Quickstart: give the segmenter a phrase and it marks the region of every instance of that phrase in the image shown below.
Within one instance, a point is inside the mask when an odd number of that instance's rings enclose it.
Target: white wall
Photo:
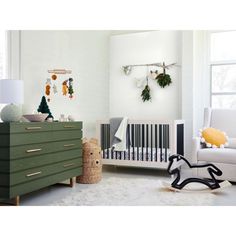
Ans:
[[[42,96],[44,95],[44,90],[46,79],[49,75],[47,72],[48,69],[63,68],[72,70],[72,76],[74,80],[75,99],[71,100],[64,98],[61,94],[61,84],[67,76],[58,76],[58,91],[60,95],[54,95],[48,104],[55,119],[59,118],[60,114],[73,115],[78,120],[84,121],[84,135],[90,137],[95,135],[95,121],[98,119],[108,118],[109,108],[108,56],[109,44],[109,31],[21,31],[21,58],[20,65],[21,77],[24,81],[25,95],[25,102],[23,108],[24,113],[31,113],[37,110]]]
[[[48,76],[47,69],[64,68],[73,70],[72,76],[75,80],[76,98],[71,101],[60,96],[53,96],[49,106],[56,120],[62,112],[67,115],[72,114],[78,120],[84,120],[85,136],[91,137],[95,135],[95,120],[104,119],[114,116],[127,116],[133,119],[174,119],[181,118],[186,120],[185,136],[187,157],[191,154],[192,137],[196,135],[197,130],[201,127],[204,107],[209,106],[209,71],[207,71],[207,59],[204,55],[207,50],[207,31],[160,31],[142,32],[117,35],[109,31],[21,31],[20,35],[13,31],[11,37],[12,44],[9,64],[11,64],[10,76],[23,79],[25,84],[25,103],[23,107],[23,113],[30,113],[37,110],[39,104],[44,91],[45,81]],[[152,102],[143,103],[140,96],[142,89],[136,87],[134,78],[146,77],[146,68],[135,68],[130,76],[126,76],[121,69],[123,65],[144,63],[161,62],[169,63],[176,62],[182,67],[173,67],[168,71],[174,83],[170,86],[162,89],[153,81],[149,81],[152,91]],[[20,67],[17,63],[16,59],[20,57]],[[65,77],[59,77],[60,85]],[[16,42],[20,42],[20,51],[18,47]]]
[[[185,149],[186,157],[191,158],[192,146],[192,138],[198,136],[198,130],[202,128],[203,122],[203,115],[204,107],[210,107],[210,83],[208,65],[208,32],[204,31],[184,31],[182,35],[182,107],[182,117],[185,121]]]
[[[180,118],[181,114],[180,109],[180,75],[180,67],[173,67],[167,71],[171,76],[173,82],[170,86],[163,89],[159,87],[155,81],[148,81],[152,91],[152,102],[147,102],[143,103],[140,96],[142,91],[142,89],[136,87],[135,82],[135,78],[145,77],[147,72],[146,67],[138,67],[134,68],[130,76],[123,75],[122,66],[130,64],[143,64],[157,62],[164,62],[167,64],[175,62],[179,64],[181,63],[181,31],[153,31],[151,32],[136,33],[130,34],[116,35],[111,37],[110,42],[110,117],[119,116],[127,116],[131,119],[173,119]]]

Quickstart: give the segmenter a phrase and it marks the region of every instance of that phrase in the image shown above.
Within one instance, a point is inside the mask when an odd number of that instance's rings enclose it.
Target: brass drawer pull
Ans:
[[[25,177],[29,177],[38,175],[42,173],[40,170],[39,172],[36,172],[25,175],[27,176]]]
[[[68,163],[70,164],[65,164],[62,166],[66,168],[67,167],[74,166],[76,164],[74,163]]]
[[[71,125],[64,125],[64,128],[75,128],[75,126]]]
[[[32,149],[26,150],[26,153],[38,152],[42,150],[41,148],[37,149]]]
[[[67,147],[71,147],[76,145],[74,144],[65,144],[62,146]]]
[[[29,130],[38,130],[43,128],[41,127],[27,127],[24,129]]]

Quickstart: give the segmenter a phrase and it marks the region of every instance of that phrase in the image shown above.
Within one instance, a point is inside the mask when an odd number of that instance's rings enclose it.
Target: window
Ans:
[[[229,31],[227,32],[221,32],[211,33],[210,43],[211,49],[210,47],[211,53],[210,59],[211,75],[211,106],[214,108],[236,108],[236,31]]]
[[[6,77],[6,31],[1,31],[0,29],[0,79],[2,79]]]

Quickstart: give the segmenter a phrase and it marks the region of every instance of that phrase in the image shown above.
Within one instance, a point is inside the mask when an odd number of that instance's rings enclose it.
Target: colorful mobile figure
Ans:
[[[74,90],[73,89],[73,78],[69,78],[69,87],[68,88],[69,98],[72,99],[73,97]]]

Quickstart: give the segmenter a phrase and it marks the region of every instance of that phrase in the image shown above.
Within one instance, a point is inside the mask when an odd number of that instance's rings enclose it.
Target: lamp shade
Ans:
[[[23,104],[24,99],[23,96],[24,93],[23,88],[23,81],[21,80],[7,79],[3,79],[1,80],[0,81],[0,103],[7,104],[11,104],[9,103],[16,104]]]

